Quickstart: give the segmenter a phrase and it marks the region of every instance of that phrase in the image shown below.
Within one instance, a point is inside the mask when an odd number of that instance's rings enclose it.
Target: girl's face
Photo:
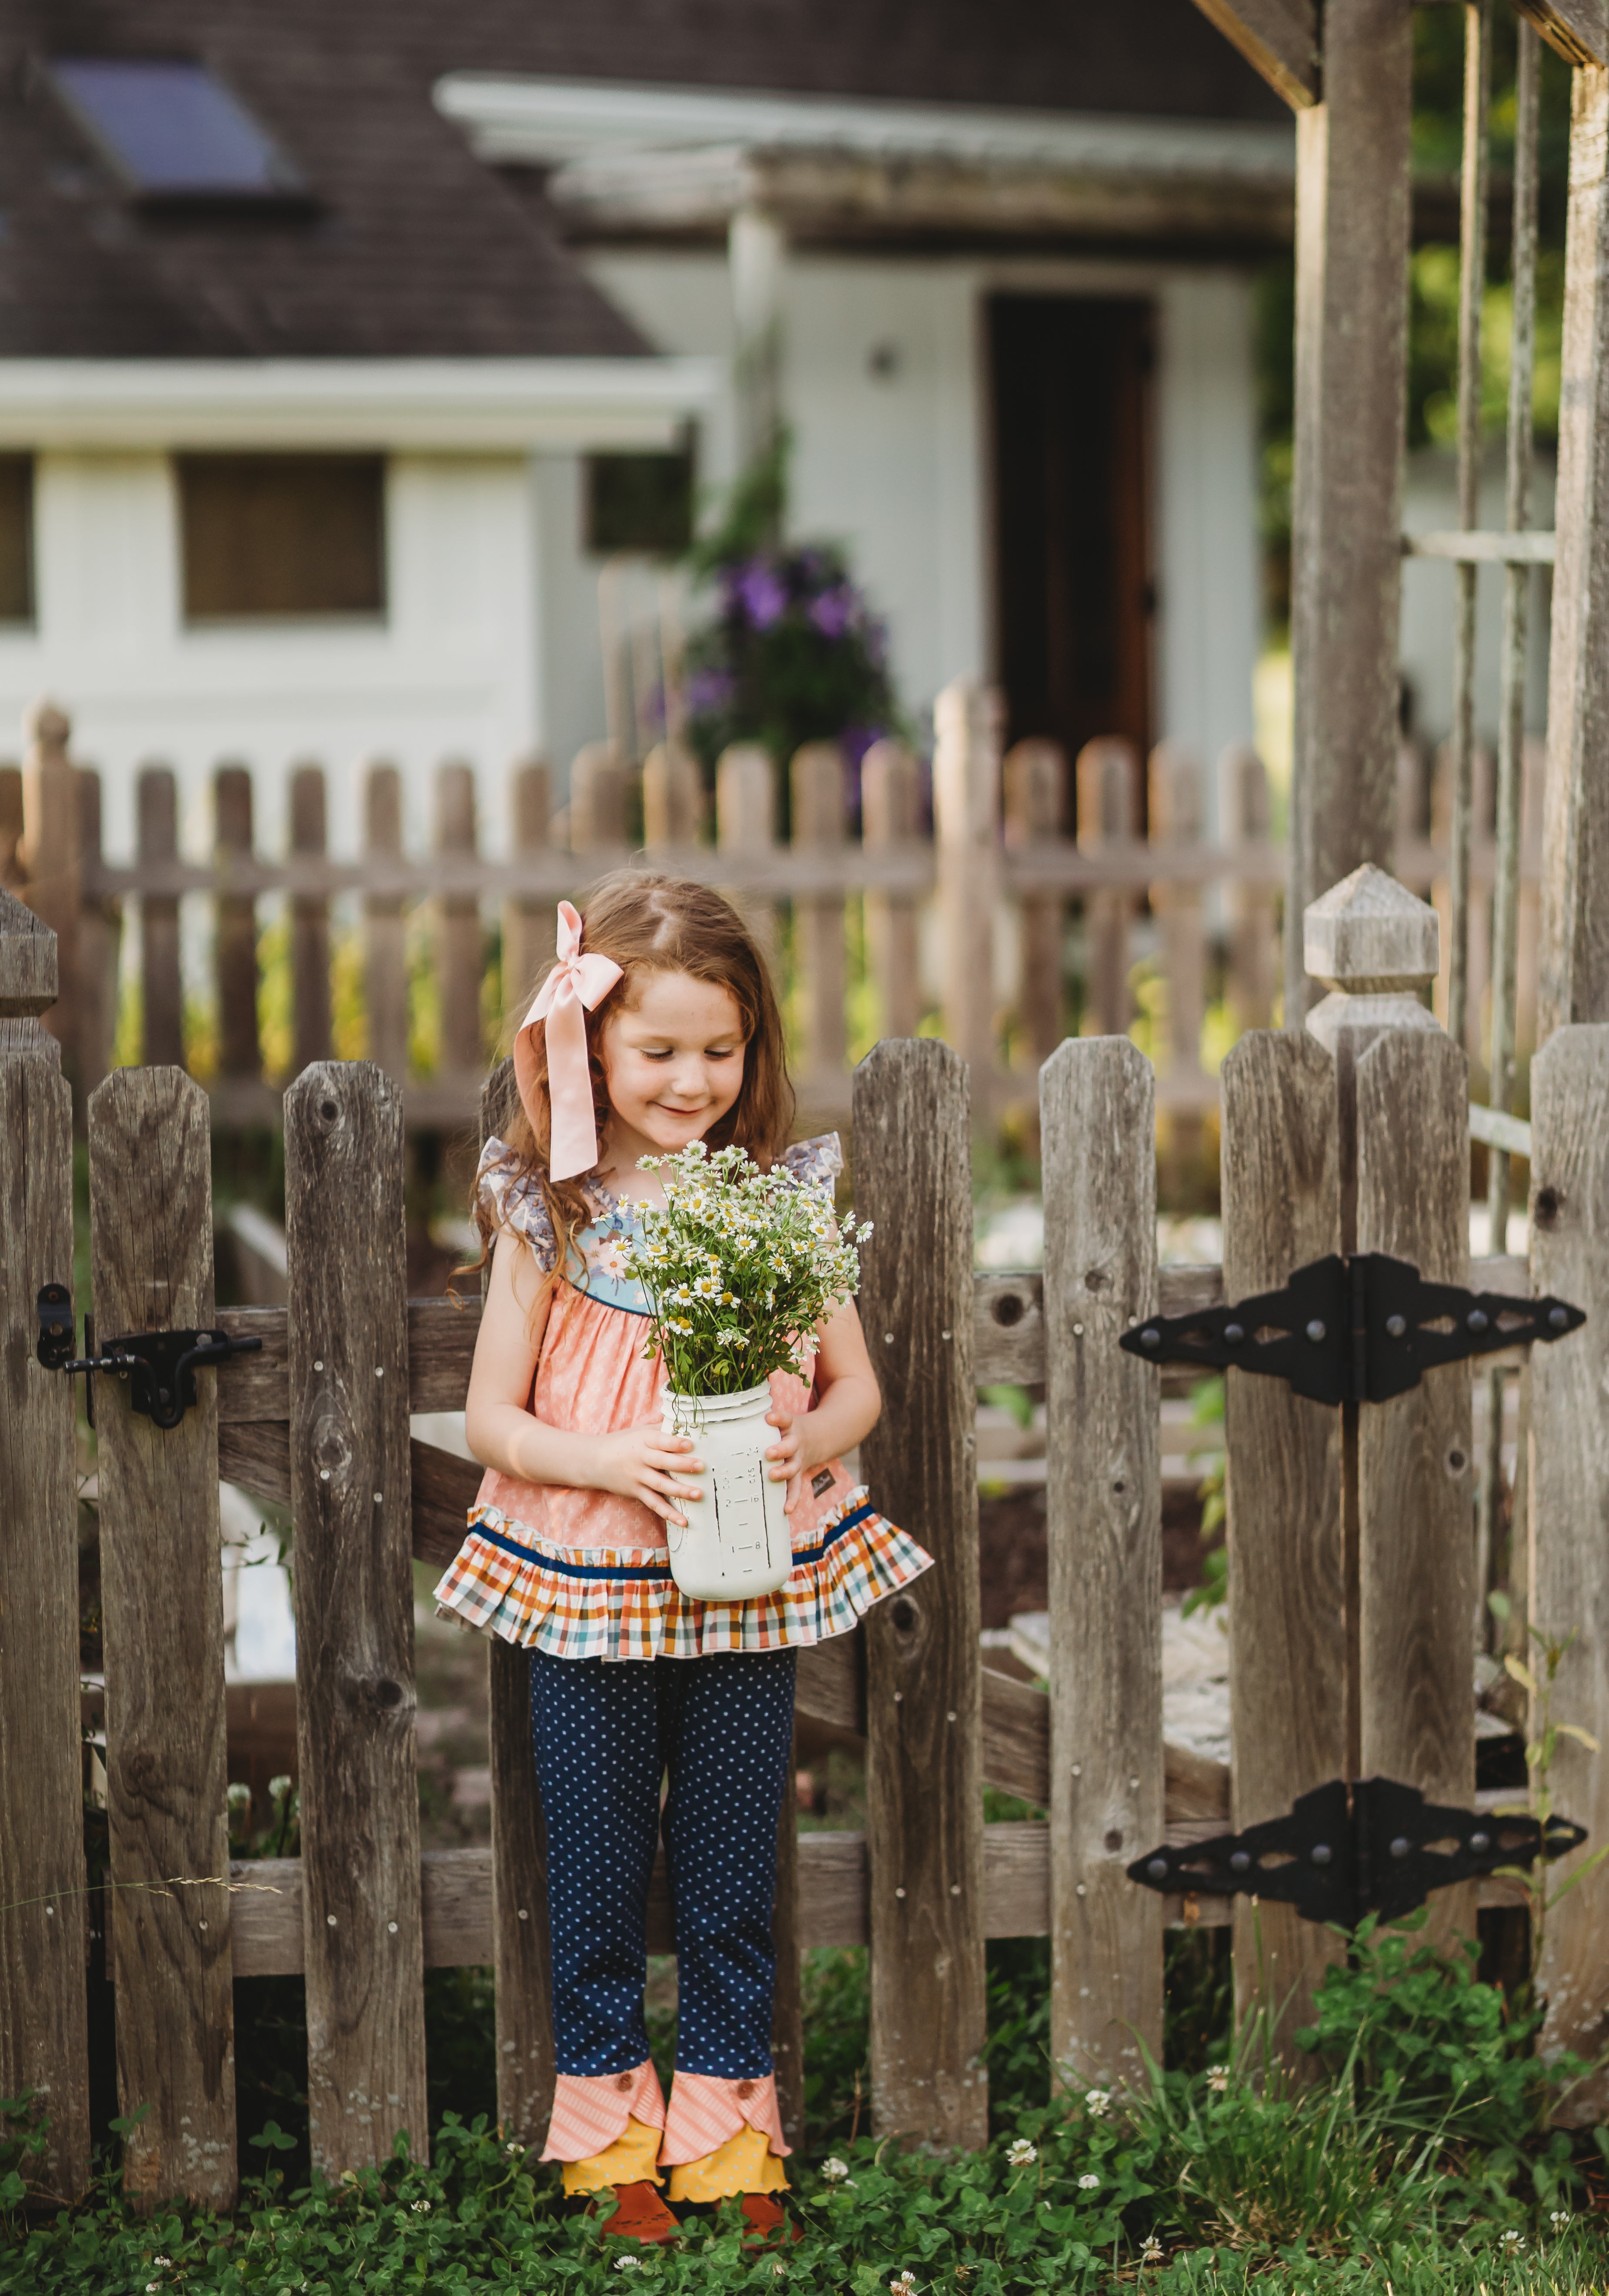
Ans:
[[[743,1085],[745,1040],[740,1007],[728,988],[677,972],[648,973],[634,1004],[610,1015],[598,1044],[612,1111],[607,1153],[620,1166],[634,1164],[640,1154],[678,1151],[703,1136],[735,1104]]]

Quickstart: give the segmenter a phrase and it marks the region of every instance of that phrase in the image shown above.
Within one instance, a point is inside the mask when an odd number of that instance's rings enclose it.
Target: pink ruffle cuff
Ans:
[[[765,2135],[772,2153],[784,2157],[791,2152],[783,2134],[774,2075],[744,2080],[680,2071],[674,2076],[669,2112],[651,2060],[630,2071],[611,2076],[557,2075],[553,2112],[542,2160],[567,2162],[595,2158],[624,2136],[628,2120],[664,2131],[659,2165],[669,2168],[704,2159],[748,2127]]]
[[[749,2126],[766,2136],[772,2153],[785,2156],[791,2151],[783,2136],[774,2074],[754,2079],[735,2079],[677,2070],[674,2077],[659,2165],[668,2168],[702,2160]]]
[[[571,2161],[593,2158],[623,2136],[630,2118],[649,2128],[664,2129],[667,2115],[659,2079],[651,2059],[631,2070],[616,2075],[590,2077],[558,2073],[544,2161]]]

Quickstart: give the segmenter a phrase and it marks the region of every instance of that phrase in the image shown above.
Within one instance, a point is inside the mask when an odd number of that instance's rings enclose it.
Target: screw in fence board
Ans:
[[[1206,951],[1200,885],[1172,882],[1155,885],[1152,902],[1161,919],[1167,1021],[1164,1074],[1170,1085],[1197,1092],[1202,1088],[1201,1039],[1204,1016]],[[1152,750],[1148,768],[1150,836],[1178,847],[1200,846],[1203,828],[1200,763],[1182,744],[1165,741]],[[1202,1154],[1203,1122],[1199,1106],[1176,1106],[1169,1115],[1167,1151],[1170,1197],[1176,1203],[1198,1171]]]
[[[116,902],[94,895],[84,898],[78,919],[80,1003],[78,1048],[80,1091],[86,1096],[111,1068],[117,1023],[120,914]],[[84,767],[78,772],[80,855],[85,875],[99,868],[102,861],[102,785],[99,772]]]
[[[1117,1345],[1132,1323],[1157,1308],[1155,1086],[1150,1062],[1124,1037],[1066,1041],[1040,1071],[1040,1133],[1046,1218],[1045,1314],[1050,1631],[1051,2059],[1059,2076],[1075,2086],[1143,2084],[1142,2046],[1162,2059],[1163,1903],[1127,1879],[1126,1866],[1162,1837],[1164,1817],[1160,1592],[1162,1566],[1159,1374]]]
[[[882,1395],[882,1418],[861,1448],[874,1502],[933,1554],[936,1567],[866,1620],[872,2108],[874,2130],[940,2146],[979,2149],[988,2139],[985,1986],[973,1248],[967,1069],[958,1054],[937,1041],[883,1041],[854,1071],[853,1110],[857,1208],[879,1226],[866,1262],[860,1308]]]
[[[301,892],[291,901],[292,1078],[309,1066],[330,1058],[331,1021],[329,904],[325,894]],[[291,784],[291,845],[292,858],[323,861],[327,850],[325,784],[323,768],[306,763],[293,770]]]
[[[806,1088],[841,1086],[848,1050],[845,1022],[846,964],[844,896],[841,894],[798,898],[793,904],[795,964],[800,975],[804,1012],[803,1079]],[[792,840],[794,849],[841,856],[846,841],[845,760],[836,742],[814,742],[800,746],[792,760]]]
[[[1609,1390],[1609,1025],[1574,1024],[1558,1028],[1531,1064],[1531,1284],[1587,1308],[1588,1321],[1565,1344],[1532,1350],[1530,1462],[1532,1624],[1546,1636],[1572,1639],[1559,1671],[1553,1703],[1554,1719],[1583,1729],[1609,1747],[1609,1459],[1604,1434],[1604,1397]],[[1609,2032],[1609,1866],[1599,1866],[1548,1915],[1538,1989],[1547,2005],[1545,2051],[1572,2050],[1599,2068],[1566,2099],[1566,2119],[1583,2126],[1602,2120],[1609,2109],[1609,2076],[1601,2069]],[[1588,1828],[1592,1846],[1609,1841],[1609,1759],[1561,1735],[1550,1783],[1557,1807]],[[1538,1664],[1534,1642],[1526,1660]]]
[[[255,899],[250,894],[220,890],[216,902],[214,963],[219,1019],[219,1074],[225,1078],[258,1079],[262,1070],[258,1013],[259,980]],[[214,776],[215,865],[221,885],[226,886],[230,871],[250,865],[253,858],[253,792],[250,769],[241,763],[221,764]]]
[[[1417,1388],[1389,1400],[1344,1409],[1343,1544],[1356,1556],[1357,1695],[1349,1704],[1348,1770],[1354,1775],[1384,1775],[1420,1789],[1431,1801],[1466,1806],[1474,1792],[1474,1710],[1470,1626],[1474,1593],[1475,1473],[1470,1369],[1459,1363],[1429,1370]],[[1437,914],[1383,872],[1366,865],[1309,906],[1303,922],[1306,969],[1332,990],[1308,1015],[1308,1028],[1335,1056],[1343,1252],[1383,1252],[1414,1264],[1429,1281],[1468,1285],[1468,1062],[1419,1000],[1437,972],[1440,936]],[[1441,1944],[1475,1931],[1475,1890],[1471,1882],[1434,1893],[1429,1933]]]
[[[142,1055],[145,1066],[184,1066],[184,1054],[178,899],[171,894],[146,893],[141,898],[141,972],[143,1011]],[[141,863],[161,865],[177,858],[177,798],[175,774],[166,766],[148,765],[139,772],[136,785],[137,852]]]
[[[1294,1394],[1283,1382],[1232,1370],[1225,1380],[1233,1824],[1236,1829],[1285,1815],[1298,1796],[1347,1772],[1347,1604],[1342,1538],[1341,1413]],[[1263,1029],[1243,1037],[1224,1061],[1221,1081],[1224,1294],[1230,1302],[1283,1286],[1295,1268],[1341,1249],[1341,1222],[1334,1061],[1309,1033]],[[1312,1996],[1326,1968],[1344,1958],[1342,1944],[1326,1929],[1300,1921],[1291,1906],[1233,1900],[1236,2018],[1261,2010],[1273,2020],[1272,2043],[1301,2075],[1313,2065],[1294,2053],[1293,2032],[1312,2021]]]
[[[318,1062],[284,1095],[290,1429],[310,2134],[314,2167],[329,2180],[387,2159],[398,2130],[407,2130],[416,2159],[428,2148],[415,1704],[403,1117],[401,1089],[372,1063]]]
[[[371,893],[365,897],[363,920],[368,1058],[400,1084],[408,1068],[407,977],[404,905],[400,895]],[[402,797],[400,774],[392,763],[377,759],[367,766],[364,783],[365,853],[370,863],[398,862],[402,853]]]
[[[77,771],[68,755],[71,720],[53,703],[41,700],[24,714],[27,745],[23,767],[23,833],[19,855],[25,882],[24,899],[57,936],[58,996],[43,1025],[64,1047],[64,1069],[80,1107],[83,1095],[78,1084],[79,858]]]
[[[20,891],[24,882],[24,869],[20,855],[24,828],[23,775],[20,766],[9,760],[0,763],[0,889]]]
[[[223,1611],[219,1554],[218,1373],[197,1376],[198,1402],[170,1431],[134,1413],[119,1381],[100,1377],[96,1402],[111,1887],[108,1894],[108,1962],[116,1978],[118,2082],[122,2112],[150,2109],[126,2144],[124,2188],[144,2208],[177,2199],[218,2208],[232,2204],[237,2177],[227,1836]],[[214,1316],[209,1109],[204,1091],[177,1068],[115,1070],[92,1096],[88,1109],[93,1285],[97,1334],[103,1338],[160,1328],[208,1328]]]
[[[906,897],[867,891],[864,906],[868,966],[878,996],[882,1034],[891,1038],[914,1037],[920,1018],[916,903]],[[921,834],[920,771],[915,759],[902,744],[888,738],[873,744],[862,760],[862,834],[866,852],[884,852],[917,840]]]
[[[1237,1034],[1270,1026],[1279,962],[1275,889],[1231,876],[1227,891],[1227,996]],[[1219,835],[1226,847],[1266,843],[1271,832],[1268,776],[1260,757],[1247,744],[1230,744],[1221,752],[1219,762]]]
[[[545,1826],[532,1757],[529,1656],[525,1648],[488,1636],[493,1917],[498,2120],[505,2140],[538,2147],[544,2142],[552,2108],[555,2070],[550,1983],[550,1953]],[[481,1139],[503,1136],[518,1104],[512,1061],[505,1059],[486,1080],[480,1104]]]
[[[86,1933],[79,1740],[77,1497],[71,1382],[40,1367],[35,1357],[37,1288],[44,1280],[72,1281],[72,1105],[57,1043],[38,1026],[55,992],[54,935],[18,898],[0,889],[0,2095],[40,2092],[49,2114],[49,2149],[28,2176],[38,2199],[74,2202],[86,2191],[91,2165],[85,1978]]]
[[[1022,961],[1021,1021],[1036,1070],[1055,1051],[1062,1039],[1064,903],[1054,894],[1025,896],[1021,902]],[[1061,841],[1065,824],[1068,779],[1066,758],[1059,743],[1038,738],[1017,742],[1006,754],[1003,762],[1004,840],[1007,851],[1027,852]]]
[[[556,913],[554,900],[514,894],[504,902],[502,913],[503,950],[502,1012],[505,1044],[524,1016],[538,982],[554,959],[556,943]],[[550,775],[546,760],[535,757],[516,767],[511,775],[510,792],[513,849],[521,859],[547,851],[550,840],[551,801]]]
[[[997,692],[961,679],[946,687],[936,699],[933,795],[938,901],[942,942],[941,1002],[945,1037],[970,1065],[972,1120],[984,1133],[992,1123],[996,1073],[995,915],[999,874],[1002,698]]]
[[[482,943],[478,898],[472,894],[446,894],[439,902],[436,956],[439,992],[442,1069],[479,1073],[482,1070],[480,1000],[482,972]],[[472,862],[477,849],[473,770],[466,764],[455,761],[439,769],[436,789],[436,842],[438,854],[447,862],[460,857]]]
[[[777,778],[771,754],[758,743],[730,744],[718,758],[716,776],[717,845],[720,850],[757,863],[768,859],[776,839]],[[727,887],[727,893],[739,909],[775,972],[780,942],[776,904]]]
[[[1075,760],[1078,840],[1080,850],[1097,855],[1107,843],[1137,839],[1140,832],[1140,759],[1134,744],[1114,738],[1104,738],[1086,743]],[[1126,890],[1090,893],[1085,900],[1087,1004],[1086,1028],[1101,1036],[1126,1033],[1132,1014],[1129,948],[1134,899]]]
[[[660,848],[683,849],[700,843],[704,811],[703,792],[698,761],[689,750],[674,740],[657,743],[648,752],[643,770],[643,798],[645,847],[651,854]]]

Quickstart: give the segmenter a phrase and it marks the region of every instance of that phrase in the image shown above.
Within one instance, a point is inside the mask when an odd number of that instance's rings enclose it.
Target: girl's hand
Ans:
[[[768,1414],[768,1423],[780,1430],[778,1440],[763,1455],[772,1463],[768,1471],[771,1480],[787,1481],[788,1488],[784,1513],[791,1515],[802,1494],[805,1475],[818,1461],[812,1449],[807,1453],[808,1414],[792,1414],[775,1410]]]
[[[692,1456],[694,1446],[689,1438],[665,1432],[655,1422],[588,1439],[589,1486],[639,1501],[668,1521],[685,1526],[685,1517],[677,1509],[678,1500],[698,1500],[703,1496],[701,1486],[678,1478],[702,1473],[703,1462]]]

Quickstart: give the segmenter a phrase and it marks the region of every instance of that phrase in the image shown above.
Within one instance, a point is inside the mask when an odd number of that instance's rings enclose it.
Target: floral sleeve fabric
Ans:
[[[493,1136],[485,1142],[477,1169],[476,1199],[486,1206],[497,1226],[516,1234],[532,1250],[544,1272],[551,1271],[556,1259],[556,1239],[543,1192],[532,1176],[518,1174],[509,1163],[510,1151],[503,1141]]]
[[[779,1160],[797,1179],[809,1185],[830,1186],[845,1168],[839,1134],[834,1132],[792,1144]]]

